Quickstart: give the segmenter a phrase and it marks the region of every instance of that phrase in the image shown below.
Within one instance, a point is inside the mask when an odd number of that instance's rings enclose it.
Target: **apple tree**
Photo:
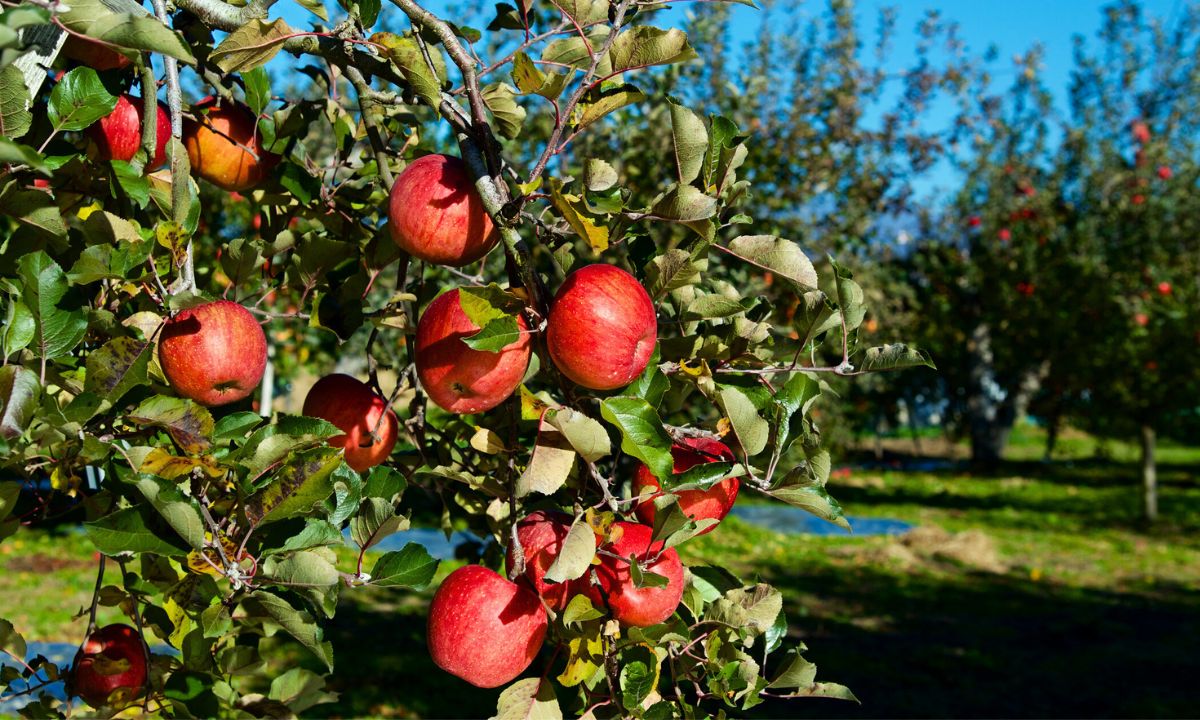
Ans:
[[[295,714],[333,698],[322,675],[297,666],[272,679],[263,673],[262,644],[285,636],[332,672],[334,656],[323,630],[343,594],[423,590],[439,565],[420,544],[368,555],[383,538],[409,527],[416,502],[434,498],[443,529],[468,529],[493,542],[444,578],[429,604],[428,653],[440,668],[479,687],[498,687],[498,716],[693,717],[747,710],[768,698],[853,697],[845,687],[821,681],[788,630],[780,591],[717,567],[683,564],[678,549],[698,534],[714,532],[739,496],[789,502],[840,526],[848,523],[825,487],[831,465],[812,412],[829,397],[825,380],[930,363],[924,354],[904,344],[859,347],[856,332],[866,313],[861,286],[835,261],[817,268],[795,241],[753,230],[744,164],[756,138],[731,120],[650,90],[657,73],[700,61],[685,32],[656,24],[668,2],[569,0],[498,6],[482,31],[405,0],[342,2],[334,19],[315,1],[308,30],[269,17],[274,1],[154,0],[151,10],[127,0],[33,1],[5,6],[0,27],[0,181],[2,309],[0,536],[77,512],[100,560],[84,645],[69,668],[25,655],[19,629],[3,622],[4,686],[34,679],[28,717],[147,711],[183,716]],[[604,141],[615,123],[652,112],[662,116],[651,174]],[[276,385],[305,367],[326,376],[304,397],[301,414],[276,412]],[[726,268],[769,274],[789,305],[749,292]],[[82,701],[61,702],[36,688],[60,676]],[[98,604],[120,607],[130,624],[95,628]]]

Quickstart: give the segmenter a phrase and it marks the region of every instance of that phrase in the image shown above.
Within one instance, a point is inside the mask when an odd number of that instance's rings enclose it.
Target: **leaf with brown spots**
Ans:
[[[332,494],[334,490],[332,474],[342,461],[342,452],[340,448],[321,447],[292,454],[267,485],[246,500],[245,511],[247,518],[255,525],[281,520],[306,514]]]
[[[214,420],[207,409],[190,400],[161,396],[154,396],[142,402],[127,418],[138,425],[162,427],[182,450],[190,454],[198,454],[210,448],[214,425]]]

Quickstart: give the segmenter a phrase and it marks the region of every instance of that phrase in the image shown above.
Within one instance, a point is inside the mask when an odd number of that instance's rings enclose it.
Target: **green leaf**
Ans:
[[[93,521],[84,522],[84,532],[99,551],[108,555],[116,555],[124,552],[149,553],[166,556],[184,556],[189,550],[189,546],[156,513],[151,519],[146,516],[153,511],[146,505],[138,505],[117,511]]]
[[[690,184],[698,177],[702,168],[705,154],[708,147],[708,134],[702,118],[693,111],[669,98],[674,152],[679,183]]]
[[[158,512],[172,529],[193,549],[200,549],[204,546],[205,529],[198,506],[193,499],[184,494],[174,482],[160,478],[142,475],[134,483],[146,499]]]
[[[320,447],[293,453],[279,470],[273,474],[267,484],[248,498],[245,503],[245,513],[252,524],[258,525],[307,514],[334,493],[332,474],[342,462],[342,450],[338,448]]]
[[[742,628],[751,631],[756,635],[766,633],[772,626],[782,610],[783,596],[777,589],[764,583],[759,583],[749,588],[741,588],[729,591],[725,597],[729,600],[741,606],[745,613]]]
[[[296,0],[297,3],[317,16],[324,21],[329,22],[328,12],[322,0]],[[373,19],[369,21],[367,15],[362,10],[363,3],[359,2],[360,12],[359,17],[363,20],[365,27],[369,27],[374,24]],[[378,16],[378,5],[376,5],[375,15]]]
[[[332,671],[333,664],[331,644],[323,640],[323,633],[320,625],[314,621],[310,614],[296,609],[282,598],[267,591],[260,590],[243,598],[241,605],[248,619],[266,620],[278,626],[293,637],[309,650]]]
[[[609,5],[606,0],[552,0],[553,4],[575,21],[578,25],[583,26],[603,20],[607,18]]]
[[[33,189],[25,189],[19,182],[7,182],[0,191],[0,212],[14,218],[40,235],[54,241],[67,235],[67,227],[63,214],[52,196],[44,191]]]
[[[597,619],[604,616],[603,612],[595,608],[588,595],[580,594],[572,597],[561,616],[563,623],[568,626],[578,623]]]
[[[272,679],[268,698],[283,704],[290,712],[297,715],[319,704],[336,702],[338,697],[337,693],[324,692],[326,679],[308,669],[295,667]]]
[[[227,73],[246,71],[260,67],[270,61],[282,48],[283,43],[296,32],[281,17],[269,22],[256,18],[246,23],[229,34],[211,53],[210,60],[214,62]]]
[[[572,121],[577,130],[581,130],[620,108],[643,102],[648,97],[632,85],[624,85],[609,90],[605,90],[598,95],[589,95],[587,101],[578,104],[572,114]]]
[[[210,447],[214,424],[211,414],[207,409],[191,400],[159,395],[149,398],[142,403],[126,418],[139,425],[162,427],[184,452],[195,454],[205,451]]]
[[[15,507],[18,500],[22,487],[22,483],[17,481],[2,481],[0,484],[0,521],[7,519]]]
[[[548,411],[545,416],[546,422],[559,430],[578,454],[588,462],[595,462],[611,453],[611,441],[602,424],[578,411],[565,407]]]
[[[770,495],[789,504],[806,510],[816,516],[848,530],[852,529],[839,504],[828,494],[820,477],[822,471],[818,468],[814,470],[810,464],[792,469],[777,486],[768,491]],[[824,456],[824,476],[828,476],[828,457],[827,452]]]
[[[658,298],[669,292],[695,284],[701,280],[701,268],[692,258],[688,251],[676,247],[655,256],[645,267],[648,290],[652,298]]]
[[[739,236],[729,243],[728,251],[743,260],[771,272],[795,286],[801,293],[816,289],[818,279],[814,266],[795,242],[773,236],[763,235],[761,236]]]
[[[480,330],[470,336],[463,338],[463,342],[471,349],[495,353],[499,352],[520,339],[522,333],[515,317],[506,316],[490,322]]]
[[[88,29],[88,35],[120,47],[134,50],[154,52],[171,57],[191,65],[195,65],[195,59],[188,46],[180,35],[169,28],[152,16],[132,13],[111,13],[93,23]]]
[[[543,420],[539,427],[538,435],[528,465],[516,482],[515,493],[519,498],[535,492],[550,495],[557,491],[565,484],[573,467],[576,454],[567,438],[547,421]]]
[[[322,419],[288,415],[281,415],[272,423],[262,426],[254,432],[237,453],[237,459],[247,468],[250,479],[255,479],[280,462],[293,450],[320,445],[325,439],[343,433],[336,426]]]
[[[292,587],[322,588],[336,585],[341,577],[334,563],[336,559],[332,551],[326,548],[316,550],[306,550],[292,553],[285,556],[271,556],[264,563],[263,572],[267,581],[274,581]]]
[[[657,478],[664,479],[672,476],[674,463],[670,450],[672,442],[654,408],[645,399],[634,397],[612,397],[601,401],[601,412],[604,419],[620,430],[622,437],[622,451],[642,461]]]
[[[368,549],[395,532],[406,530],[410,524],[408,518],[397,514],[391,502],[380,497],[368,497],[362,503],[356,516],[350,523],[351,539],[362,549]]]
[[[619,181],[619,176],[615,168],[605,160],[593,158],[589,158],[586,162],[584,168],[584,183],[588,190],[595,192],[602,192],[614,187]]]
[[[864,372],[868,372],[899,369],[924,366],[937,369],[927,354],[914,347],[903,344],[895,343],[871,348],[867,350],[864,359],[857,370]]]
[[[552,684],[539,678],[534,677],[518,680],[503,691],[498,698],[496,715],[490,720],[562,720],[562,714]]]
[[[219,441],[242,438],[265,419],[257,413],[249,411],[242,411],[225,416],[216,422],[213,433],[213,441]]]
[[[815,680],[817,669],[816,665],[804,659],[796,649],[789,649],[784,657],[783,668],[770,683],[768,687],[775,689],[806,689],[812,686]]]
[[[413,90],[429,107],[437,109],[441,102],[442,73],[430,67],[415,38],[408,36],[402,36],[391,33],[375,33],[371,38],[372,42],[383,45],[392,61],[400,68],[402,74]],[[429,51],[437,53],[440,60],[440,52],[434,45]]]
[[[408,543],[399,551],[385,553],[378,559],[371,572],[371,584],[384,587],[406,587],[417,590],[424,589],[434,577],[439,563],[436,559],[432,558],[424,547],[415,543]]]
[[[22,436],[37,408],[40,391],[40,384],[36,373],[18,365],[8,365],[0,368],[0,437],[9,440]]]
[[[36,329],[34,339],[36,356],[47,359],[55,359],[69,353],[82,339],[87,328],[87,319],[84,310],[78,307],[68,310],[60,309],[59,304],[67,293],[68,281],[60,266],[42,250],[22,257],[18,262],[18,271],[22,279],[23,289],[22,300],[32,312]]]
[[[29,109],[29,97],[23,74],[14,64],[0,69],[0,135],[12,140],[20,138],[29,130],[32,122],[32,115]]]
[[[655,218],[678,222],[693,222],[712,217],[716,212],[717,200],[691,185],[675,184],[656,202],[647,214]]]
[[[517,52],[513,58],[513,68],[511,74],[514,83],[519,91],[523,94],[537,93],[547,79],[525,52]]]
[[[52,124],[58,131],[79,131],[111,113],[115,108],[118,99],[109,93],[101,81],[96,71],[89,67],[78,67],[69,71],[54,87],[51,93],[47,113]]]
[[[506,138],[511,139],[518,137],[527,114],[526,109],[516,102],[517,90],[506,83],[495,83],[483,88],[482,98],[488,109],[492,114],[501,135]]]
[[[15,142],[4,136],[0,136],[0,164],[25,165],[46,175],[50,172],[43,156],[31,147]]]
[[[653,689],[656,678],[656,672],[643,661],[633,661],[625,664],[620,670],[619,679],[622,695],[622,702],[625,707],[640,707]]]
[[[596,536],[590,526],[582,519],[578,519],[571,526],[554,561],[546,571],[544,576],[545,582],[560,583],[578,578],[588,571],[596,554]]]
[[[863,290],[852,278],[851,272],[830,258],[835,274],[835,300],[845,320],[847,331],[851,331],[859,327],[865,317],[866,309]]]
[[[734,432],[748,457],[752,457],[764,449],[770,435],[770,425],[758,414],[758,410],[750,399],[740,388],[730,386],[720,388],[719,396],[721,405],[733,428]]]
[[[594,251],[601,252],[609,247],[609,229],[600,218],[593,217],[587,206],[579,196],[564,193],[561,180],[555,178],[550,178],[551,202],[574,232],[587,242]]]
[[[676,28],[665,30],[648,26],[637,26],[620,33],[614,42],[608,56],[614,73],[656,65],[677,63],[696,58],[696,53],[689,44],[686,33]]]
[[[13,294],[6,306],[3,328],[0,332],[0,359],[8,357],[25,348],[35,338],[37,326],[33,315],[29,308],[19,298],[19,294]]]
[[[270,78],[264,67],[260,67],[240,73],[244,83],[246,100],[248,106],[253,114],[257,116],[263,113],[271,100]]]
[[[287,552],[307,549],[320,546],[339,546],[344,544],[344,539],[339,528],[323,518],[305,518],[303,528],[297,533],[288,535],[282,545],[276,548],[266,549],[266,553]],[[294,532],[284,523],[275,527]]]
[[[739,301],[720,294],[705,294],[698,296],[688,304],[681,316],[683,320],[688,321],[725,318],[745,313],[746,307]]]
[[[148,368],[152,353],[152,344],[129,337],[120,337],[112,340],[88,356],[86,363],[85,391],[92,392],[107,400],[109,404],[114,404],[127,392],[134,387],[148,383]]]
[[[25,640],[15,629],[12,623],[5,619],[0,619],[0,651],[4,652],[14,657],[19,660],[23,660],[27,652],[27,645]]]

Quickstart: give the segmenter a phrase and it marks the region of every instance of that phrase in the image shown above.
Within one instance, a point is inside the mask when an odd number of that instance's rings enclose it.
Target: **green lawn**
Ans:
[[[921,528],[905,537],[831,538],[777,534],[730,518],[719,530],[684,547],[687,562],[717,562],[780,586],[786,595],[789,620],[825,679],[848,684],[863,702],[859,706],[823,700],[764,706],[761,717],[1046,716],[1195,716],[1200,704],[1194,680],[1200,673],[1195,645],[1200,635],[1200,449],[1171,447],[1160,470],[1162,522],[1150,529],[1139,521],[1135,458],[1128,446],[1110,445],[1111,462],[1092,462],[1096,442],[1071,433],[1059,447],[1075,461],[1042,464],[1038,433],[1020,428],[1009,464],[994,474],[856,471],[832,481],[831,489],[851,515],[900,518]],[[343,716],[486,716],[494,710],[496,691],[478,691],[432,668],[424,652],[424,608],[430,595],[368,590],[348,593],[330,629],[339,666],[332,681],[344,699],[322,713]],[[31,639],[78,641],[84,621],[70,619],[89,599],[94,564],[85,540],[73,534],[22,533],[0,545],[0,611]]]

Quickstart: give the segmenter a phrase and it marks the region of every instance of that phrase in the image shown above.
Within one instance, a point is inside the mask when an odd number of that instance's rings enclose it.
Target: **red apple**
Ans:
[[[480,330],[463,312],[459,300],[459,289],[454,289],[439,296],[427,307],[418,324],[415,346],[415,360],[417,372],[424,390],[437,405],[453,413],[464,414],[486,411],[498,405],[512,394],[525,374],[531,354],[530,338],[524,319],[518,315],[518,326],[522,333],[518,339],[496,353],[471,349],[462,340]]]
[[[683,568],[675,548],[670,548],[658,554],[662,542],[651,546],[652,528],[646,525],[629,522],[618,522],[612,527],[621,529],[620,537],[604,549],[624,559],[602,556],[602,563],[594,569],[600,584],[588,586],[591,597],[597,607],[607,607],[616,620],[626,626],[646,627],[663,622],[673,614],[681,599],[683,590]],[[634,554],[640,562],[657,556],[657,560],[642,566],[643,570],[665,576],[669,583],[665,586],[636,588],[632,579],[628,558]]]
[[[1140,326],[1143,327],[1147,326],[1149,322],[1149,316],[1145,313],[1136,313],[1134,317],[1135,323]]]
[[[434,663],[444,670],[478,687],[494,688],[512,681],[529,666],[543,643],[547,629],[547,614],[534,591],[506,580],[492,570],[476,565],[469,565],[457,569],[447,576],[435,594],[430,606],[427,630],[428,648]]]
[[[1011,231],[1006,228],[1002,228],[998,233],[998,237],[1001,242],[1007,242],[1011,240]]]
[[[711,519],[721,520],[729,513],[737,497],[740,485],[739,478],[729,478],[714,485],[707,490],[688,490],[676,492],[679,507],[686,516],[696,521]],[[689,437],[674,445],[671,450],[674,463],[673,470],[677,475],[705,462],[735,461],[735,455],[728,446],[714,439]],[[646,490],[656,495],[662,486],[646,465],[640,463],[634,475],[632,491],[635,496],[645,494]],[[639,519],[648,525],[653,525],[656,514],[653,496],[637,504],[635,511]],[[717,525],[713,525],[699,534],[711,532]]]
[[[537,511],[522,519],[517,525],[517,539],[524,553],[525,569],[524,576],[528,578],[536,591],[552,609],[559,610],[565,608],[571,597],[586,592],[588,583],[587,575],[562,583],[546,583],[543,577],[557,557],[572,524],[572,518],[565,513],[557,512]],[[511,544],[507,553],[507,566],[511,568],[515,562]]]
[[[218,105],[216,100],[210,97],[193,106],[194,119],[185,120],[182,139],[194,171],[198,176],[227,191],[245,191],[261,183],[281,158],[265,150],[257,125],[257,119],[247,106],[226,102]]]
[[[982,223],[981,217],[972,215],[968,219],[968,223],[969,227],[975,228],[980,226]]]
[[[1173,176],[1173,171],[1169,166],[1163,165],[1157,169],[1157,174],[1160,179],[1164,180],[1170,180]]]
[[[1157,284],[1157,290],[1160,295],[1166,296],[1172,294],[1172,287],[1171,282],[1163,281]]]
[[[610,390],[624,386],[641,374],[653,353],[657,337],[657,325],[654,305],[644,288],[632,275],[612,265],[595,264],[581,268],[568,276],[553,300],[548,319],[546,337],[548,351],[557,368],[569,379],[586,388],[597,390]]]
[[[1135,205],[1140,205],[1144,204],[1146,199],[1143,194],[1136,194],[1132,196],[1132,203]]]
[[[97,71],[102,71],[127,68],[133,61],[101,41],[75,35],[68,34],[63,44],[61,51],[62,55],[77,62],[81,65],[90,67]]]
[[[178,394],[209,406],[222,405],[244,399],[255,389],[261,380],[267,360],[266,339],[261,327],[251,313],[237,303],[220,300],[184,310],[166,322],[160,334],[159,355],[161,365],[168,382]]]
[[[346,462],[353,469],[360,472],[385,462],[397,442],[398,424],[396,415],[388,406],[388,402],[364,383],[346,374],[333,374],[322,378],[310,389],[303,406],[303,415],[325,419],[342,430],[346,434],[327,439],[330,446],[343,448]],[[378,426],[377,438],[372,436],[372,432]]]
[[[1150,141],[1151,137],[1151,133],[1149,127],[1144,121],[1136,120],[1131,123],[1131,133],[1133,138],[1137,143],[1144,144]]]
[[[88,134],[98,148],[100,159],[106,161],[117,160],[129,162],[141,147],[142,120],[144,112],[142,99],[127,94],[119,97],[113,111],[89,127]],[[165,151],[170,135],[170,118],[161,105],[157,105],[156,139],[154,156],[144,169],[151,170],[161,166],[166,161]]]
[[[97,630],[90,635],[76,654],[70,676],[72,692],[93,707],[97,708],[108,705],[119,705],[139,696],[144,688],[147,676],[146,652],[142,638],[133,627],[123,624],[112,624]]]
[[[477,261],[488,253],[497,243],[499,236],[475,189],[467,166],[460,159],[444,155],[432,154],[413,160],[396,179],[390,191],[389,208],[389,225],[395,243],[414,257],[427,262],[458,267]]]

